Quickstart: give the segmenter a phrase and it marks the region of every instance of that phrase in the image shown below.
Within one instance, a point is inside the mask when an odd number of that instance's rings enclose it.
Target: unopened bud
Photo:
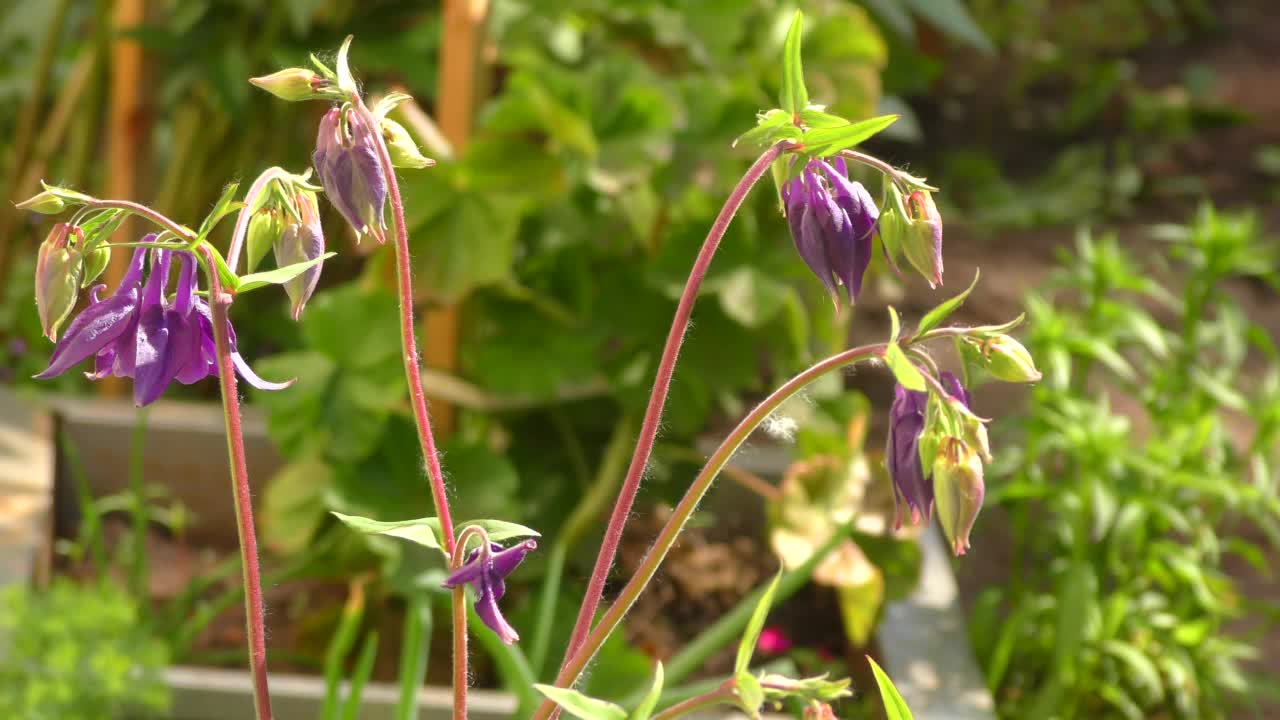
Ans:
[[[380,122],[383,138],[387,146],[392,165],[397,168],[419,169],[435,165],[435,161],[422,155],[417,145],[406,129],[396,121],[383,117]]]
[[[84,270],[80,285],[82,288],[87,287],[95,281],[105,270],[110,262],[111,248],[108,243],[103,242],[96,248],[84,255]]]
[[[49,190],[45,190],[16,205],[18,209],[51,215],[61,213],[66,207],[64,200]]]
[[[252,273],[280,238],[285,228],[283,211],[275,207],[263,207],[256,211],[250,219],[246,235],[246,261],[247,271]]]
[[[68,239],[71,229],[65,224],[59,222],[39,248],[35,276],[35,295],[39,318],[44,334],[52,341],[56,341],[58,328],[75,307],[84,269],[80,250],[69,246]]]
[[[939,446],[932,473],[935,497],[935,507],[945,534],[955,554],[963,555],[970,545],[969,534],[980,511],[985,493],[983,463],[977,452],[962,440],[954,437],[945,437]]]
[[[313,260],[325,254],[325,241],[319,219],[315,194],[309,191],[298,191],[294,197],[294,207],[302,221],[290,219],[273,245],[276,262],[279,267]],[[291,303],[291,316],[297,321],[319,280],[323,263],[317,263],[283,285]]]
[[[803,720],[837,720],[829,704],[814,702],[807,706],[804,711],[803,716]]]
[[[250,79],[249,82],[286,101],[298,101],[316,99],[325,99],[329,96],[319,91],[331,84],[328,80],[305,68],[286,68],[270,75]]]
[[[1033,358],[1022,344],[1010,336],[1001,334],[982,341],[979,347],[981,358],[985,361],[986,369],[994,378],[1007,382],[1035,382],[1042,379],[1042,375],[1035,366]]]
[[[906,226],[901,234],[901,248],[908,260],[922,275],[933,288],[943,284],[942,233],[942,221],[930,193],[926,191],[913,191],[906,199],[906,207],[908,215]]]

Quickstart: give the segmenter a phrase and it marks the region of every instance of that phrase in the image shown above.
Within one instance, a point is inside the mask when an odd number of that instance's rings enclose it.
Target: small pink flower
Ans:
[[[792,642],[783,629],[776,626],[767,627],[761,632],[757,646],[758,650],[765,655],[778,655],[787,652],[792,646]]]

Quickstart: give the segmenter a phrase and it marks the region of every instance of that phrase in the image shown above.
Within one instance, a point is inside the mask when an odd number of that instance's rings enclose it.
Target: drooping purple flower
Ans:
[[[919,441],[924,428],[928,393],[908,390],[900,385],[895,385],[895,398],[890,410],[889,425],[885,455],[886,467],[893,484],[895,504],[895,527],[902,527],[905,514],[909,510],[912,524],[918,523],[922,515],[928,517],[931,512],[933,501],[933,489],[924,474],[919,453]]]
[[[782,189],[785,212],[796,247],[802,259],[823,284],[838,307],[840,303],[838,287],[842,285],[850,303],[856,302],[872,252],[872,239],[879,213],[869,193],[860,183],[849,181],[844,160],[837,158],[830,162],[820,158],[810,161],[797,177],[787,182]]]
[[[449,575],[442,585],[450,589],[469,583],[475,592],[475,606],[477,614],[487,627],[493,630],[504,643],[511,644],[519,640],[519,635],[502,616],[498,603],[505,591],[505,577],[511,574],[529,552],[537,548],[536,540],[528,539],[505,550],[499,544],[491,543],[489,547],[477,549],[470,554],[466,563]]]
[[[385,241],[383,215],[387,186],[378,152],[376,130],[369,127],[360,114],[345,108],[334,107],[329,110],[320,122],[313,162],[327,197],[359,235],[370,234],[380,242]]]
[[[900,385],[895,385],[895,401],[891,405],[885,457],[886,467],[893,483],[895,503],[895,527],[901,527],[905,516],[909,511],[913,525],[921,519],[931,515],[935,500],[935,490],[931,476],[927,475],[921,463],[919,444],[924,430],[929,396],[928,392],[908,390]],[[943,370],[939,377],[940,383],[950,396],[969,408],[971,399],[968,391],[954,374]]]
[[[191,253],[137,247],[123,280],[111,296],[101,299],[105,285],[97,285],[90,291],[91,304],[73,320],[51,356],[48,367],[34,377],[42,380],[60,375],[92,356],[95,360],[94,371],[85,375],[94,380],[110,376],[133,378],[134,403],[140,407],[156,401],[174,380],[187,385],[218,373],[216,347],[210,310],[206,302],[196,295],[195,261]],[[234,330],[231,334],[231,356],[238,373],[252,386],[266,390],[280,390],[293,383],[272,383],[257,377],[236,351]],[[176,292],[170,300],[167,290],[171,265],[175,254],[180,262]],[[143,285],[144,264],[149,254],[151,267]],[[154,235],[147,235],[143,241],[154,240]]]
[[[300,191],[294,196],[294,205],[301,219],[300,223],[291,218],[273,246],[276,262],[279,267],[309,261],[325,254],[325,241],[314,194],[308,191]],[[291,302],[291,316],[297,321],[319,280],[323,263],[318,263],[287,282],[284,287]]]

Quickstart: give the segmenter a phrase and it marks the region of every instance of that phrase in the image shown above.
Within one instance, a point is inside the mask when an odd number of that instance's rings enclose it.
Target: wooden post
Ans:
[[[441,130],[458,155],[462,153],[471,133],[481,64],[481,52],[485,35],[484,30],[489,4],[488,0],[445,0],[442,29],[436,114]],[[455,305],[428,309],[423,315],[424,361],[428,367],[452,373],[458,368],[459,308]],[[452,406],[435,398],[432,404],[432,415],[438,429],[446,433],[454,426],[455,412]]]
[[[140,26],[145,18],[145,0],[116,0],[112,24],[116,32],[110,48],[110,71],[108,125],[108,158],[107,197],[131,200],[137,200],[137,157],[143,150],[145,122],[141,97],[143,62],[143,48],[137,41],[121,34],[120,30]],[[131,253],[113,252],[106,274],[108,287],[116,287],[123,278]],[[122,395],[125,385],[116,378],[108,378],[99,385],[103,395]],[[128,236],[136,232],[136,222],[131,218],[124,223],[118,232]]]

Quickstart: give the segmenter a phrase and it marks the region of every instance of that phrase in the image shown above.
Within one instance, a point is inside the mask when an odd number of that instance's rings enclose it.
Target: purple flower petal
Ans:
[[[475,600],[475,607],[477,614],[485,625],[491,629],[506,644],[512,644],[518,640],[519,636],[515,629],[506,621],[499,608],[498,601],[502,595],[501,578],[497,576],[498,587],[496,588],[490,583],[484,583],[483,579]]]
[[[138,304],[138,290],[134,288],[122,295],[118,294],[87,308],[71,322],[52,353],[48,367],[34,377],[38,379],[47,379],[60,375],[84,360],[94,355],[126,333]]]
[[[249,384],[256,389],[267,391],[279,391],[289,387],[296,382],[296,377],[283,382],[272,382],[264,380],[256,374],[238,352],[232,351],[231,358],[238,374]]]

